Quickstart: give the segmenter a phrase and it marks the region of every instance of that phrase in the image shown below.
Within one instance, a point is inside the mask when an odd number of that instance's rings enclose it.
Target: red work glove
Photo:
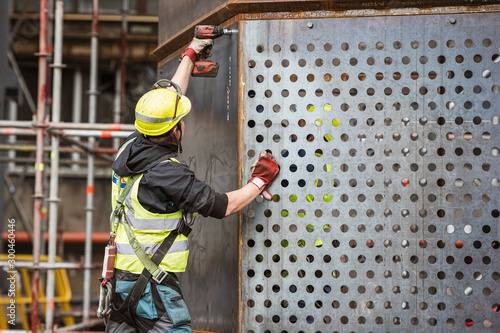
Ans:
[[[261,192],[261,196],[262,194],[263,198],[269,201],[271,201],[273,196],[272,195],[268,190],[266,187],[270,187],[271,185],[271,183],[270,183],[266,186],[264,186],[262,191]],[[269,153],[266,151],[262,151],[259,155],[259,159],[255,160],[250,169],[252,174],[254,171],[256,166],[259,161],[260,157],[266,156]],[[258,186],[258,184],[254,184],[257,186]]]
[[[269,151],[264,151],[259,154],[259,160],[255,161],[251,168],[252,176],[250,182],[257,186],[261,190],[263,190],[262,194],[266,200],[270,200],[272,197],[269,192],[264,188],[269,185],[275,177],[279,171],[279,167],[272,155]]]
[[[205,48],[210,47],[212,46],[214,42],[213,39],[203,39],[193,38],[193,39],[189,45],[186,49],[184,53],[181,54],[181,59],[183,59],[185,55],[186,56],[187,56],[191,59],[193,63],[197,61],[198,57],[198,56]]]

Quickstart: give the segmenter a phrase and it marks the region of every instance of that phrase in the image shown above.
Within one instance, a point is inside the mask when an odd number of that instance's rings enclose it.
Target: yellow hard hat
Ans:
[[[135,111],[135,128],[141,133],[148,136],[158,136],[167,132],[171,129],[186,115],[191,111],[191,102],[187,97],[182,95],[178,85],[166,79],[163,79],[155,83],[152,90],[143,95],[137,103]],[[172,86],[176,89],[177,93],[165,88]]]

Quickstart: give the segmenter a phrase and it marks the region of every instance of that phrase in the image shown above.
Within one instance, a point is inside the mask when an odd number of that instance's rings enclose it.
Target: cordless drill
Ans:
[[[219,65],[216,61],[207,61],[206,58],[210,58],[212,46],[209,46],[202,51],[200,55],[200,59],[195,62],[193,71],[191,76],[198,77],[216,77],[218,73]],[[199,25],[195,27],[194,37],[201,39],[213,39],[218,38],[224,35],[228,35],[233,33],[233,31],[229,29],[224,29],[218,26],[208,25]]]

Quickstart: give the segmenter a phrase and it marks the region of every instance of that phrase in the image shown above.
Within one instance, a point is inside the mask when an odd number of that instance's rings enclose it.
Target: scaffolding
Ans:
[[[99,93],[97,85],[98,61],[98,44],[99,0],[92,0],[91,46],[89,94],[89,123],[81,123],[81,108],[77,105],[73,111],[73,123],[61,122],[62,69],[66,66],[62,63],[63,45],[63,22],[64,0],[55,0],[54,39],[53,55],[47,46],[48,39],[50,8],[54,0],[41,0],[39,16],[40,24],[38,75],[38,94],[36,108],[12,53],[9,50],[9,59],[18,77],[23,92],[33,113],[33,121],[17,121],[17,103],[9,100],[8,107],[9,120],[0,120],[0,135],[8,136],[7,144],[0,145],[0,150],[8,150],[8,156],[0,161],[9,163],[13,167],[16,162],[29,163],[33,160],[16,156],[16,151],[35,151],[35,184],[33,226],[31,231],[27,216],[20,216],[28,236],[33,245],[32,262],[26,261],[15,264],[23,270],[23,276],[27,276],[26,268],[32,271],[30,293],[31,299],[28,303],[24,297],[24,304],[31,304],[31,332],[40,330],[39,315],[40,301],[45,308],[45,328],[46,332],[87,329],[96,323],[91,318],[90,310],[91,302],[91,271],[96,268],[92,263],[92,245],[94,238],[92,234],[94,203],[94,185],[96,157],[105,161],[109,164],[117,150],[120,138],[127,138],[132,132],[135,126],[121,124],[123,112],[126,69],[126,52],[128,0],[122,0],[121,52],[120,69],[117,77],[120,81],[114,115],[114,123],[102,124],[96,123],[97,101]],[[79,152],[87,153],[87,166],[85,248],[84,261],[80,263],[56,261],[58,205],[60,200],[58,194],[60,166],[61,162],[76,167],[84,162],[79,161]],[[55,296],[56,286],[56,273],[57,269],[83,269],[84,274],[82,322],[54,330],[54,302],[61,301]],[[42,201],[46,199],[43,190],[45,166],[50,165],[48,232],[48,252],[46,258],[41,263],[42,231]],[[50,118],[46,112],[49,77],[49,67],[53,69],[52,80],[52,108]],[[77,69],[75,77],[75,104],[81,104],[81,71]],[[35,136],[36,145],[17,145],[16,136]],[[40,295],[40,270],[47,270],[46,295]],[[96,147],[96,138],[113,138],[113,148]],[[73,153],[70,161],[60,161],[60,151]],[[16,268],[10,266],[8,258],[0,262],[3,267]],[[44,161],[44,153],[51,151],[49,161]],[[71,147],[61,147],[61,141],[69,143]],[[5,177],[8,187],[12,188],[11,180]],[[50,148],[46,146],[45,138],[50,138]],[[87,143],[80,141],[80,137],[89,138]],[[20,206],[19,200],[14,197],[14,204]],[[52,64],[48,64],[50,56],[54,57]],[[27,2],[25,8],[31,3]]]

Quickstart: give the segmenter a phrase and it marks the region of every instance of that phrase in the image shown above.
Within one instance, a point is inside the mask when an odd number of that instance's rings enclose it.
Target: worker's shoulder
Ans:
[[[157,165],[150,169],[148,173],[152,174],[159,173],[169,173],[180,174],[178,173],[192,174],[193,172],[187,165],[180,161],[176,159],[166,159],[166,160],[159,163]]]

